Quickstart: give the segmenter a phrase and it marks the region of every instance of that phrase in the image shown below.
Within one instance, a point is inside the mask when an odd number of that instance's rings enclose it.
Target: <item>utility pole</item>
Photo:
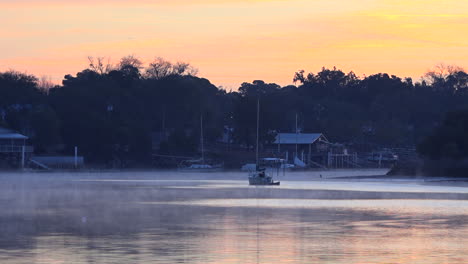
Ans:
[[[21,167],[23,170],[25,166],[25,145],[23,145],[21,149],[22,151],[20,152],[22,152]]]

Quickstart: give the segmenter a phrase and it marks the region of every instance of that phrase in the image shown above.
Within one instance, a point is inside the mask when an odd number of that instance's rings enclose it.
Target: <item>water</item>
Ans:
[[[231,263],[452,263],[468,263],[468,188],[465,183],[427,182],[409,179],[388,180],[382,179],[321,179],[308,177],[307,173],[287,174],[279,187],[248,187],[245,173],[203,174],[180,174],[172,172],[111,173],[0,174],[0,263]]]

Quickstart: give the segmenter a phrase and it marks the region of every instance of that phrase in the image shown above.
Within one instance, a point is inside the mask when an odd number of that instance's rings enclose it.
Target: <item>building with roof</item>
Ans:
[[[297,166],[302,167],[340,168],[354,167],[359,166],[357,163],[357,153],[350,153],[343,144],[333,143],[329,142],[327,138],[321,133],[280,133],[276,135],[274,143],[276,145],[278,153]]]
[[[1,127],[0,128],[0,146],[7,145],[11,145],[20,146],[25,145],[25,143],[28,138],[27,136],[17,133],[13,130]]]
[[[322,162],[323,157],[329,150],[330,144],[327,138],[321,133],[278,133],[273,143],[277,149],[277,153],[285,153],[285,158],[295,163],[297,158],[305,163],[305,164],[309,165],[312,163],[317,163],[312,160],[314,160]]]
[[[33,147],[27,145],[28,137],[8,128],[0,127],[0,161],[7,163],[18,165],[24,167],[26,156],[29,156],[33,151]]]

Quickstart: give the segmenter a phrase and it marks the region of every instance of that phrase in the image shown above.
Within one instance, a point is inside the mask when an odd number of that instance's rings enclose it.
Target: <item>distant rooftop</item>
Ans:
[[[317,141],[323,141],[321,140],[328,142],[328,141],[322,133],[278,133],[276,137],[274,144],[312,144],[316,142]]]
[[[0,139],[28,139],[28,137],[21,134],[17,133],[13,130],[2,127],[0,127]]]

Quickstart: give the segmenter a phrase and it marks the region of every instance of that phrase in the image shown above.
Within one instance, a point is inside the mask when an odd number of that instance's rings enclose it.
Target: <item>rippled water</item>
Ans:
[[[181,174],[166,172],[126,173],[0,174],[0,263],[245,263],[468,263],[468,188],[465,183],[426,182],[422,180],[350,179],[321,180],[304,174],[289,174],[281,178],[282,186],[268,187],[249,187],[244,173],[204,174]]]

